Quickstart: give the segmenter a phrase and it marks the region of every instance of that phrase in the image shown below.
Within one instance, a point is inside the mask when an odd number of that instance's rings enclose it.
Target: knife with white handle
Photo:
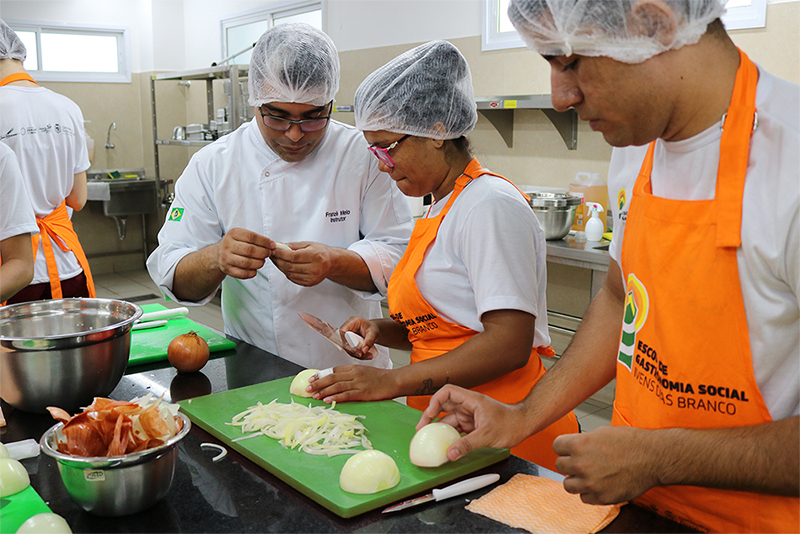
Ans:
[[[189,310],[185,307],[176,308],[145,313],[144,313],[137,322],[141,323],[153,321],[162,319],[166,319],[186,316]]]
[[[433,501],[439,501],[447,499],[479,489],[494,483],[500,479],[500,474],[488,474],[468,479],[441,489],[433,489],[432,492],[422,496],[410,499],[384,509],[382,513],[394,512],[428,502]]]

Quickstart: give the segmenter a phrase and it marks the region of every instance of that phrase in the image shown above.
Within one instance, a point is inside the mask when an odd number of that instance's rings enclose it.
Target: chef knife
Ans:
[[[432,501],[439,501],[474,491],[499,481],[500,475],[495,473],[483,475],[471,478],[446,487],[441,489],[433,489],[432,492],[422,496],[410,499],[384,509],[382,513],[394,512]]]
[[[353,356],[356,349],[357,344],[364,340],[355,332],[347,332],[348,338],[356,342],[356,345],[351,345],[346,338],[345,333],[326,322],[314,316],[304,312],[298,312],[298,314],[311,328],[315,330],[331,342],[339,349]],[[371,347],[370,351],[365,359],[372,359],[377,353],[376,347]]]

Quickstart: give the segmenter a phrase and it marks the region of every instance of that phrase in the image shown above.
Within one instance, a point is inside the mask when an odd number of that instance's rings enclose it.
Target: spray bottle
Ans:
[[[604,207],[598,203],[587,203],[587,207],[591,213],[591,217],[586,223],[585,227],[586,239],[589,241],[601,241],[604,231],[604,226],[602,220],[600,219],[600,215],[605,213]]]

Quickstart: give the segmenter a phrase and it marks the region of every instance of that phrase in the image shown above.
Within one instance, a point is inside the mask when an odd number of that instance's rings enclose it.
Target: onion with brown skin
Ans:
[[[170,342],[167,353],[168,359],[171,365],[176,368],[179,373],[189,373],[198,371],[208,362],[210,351],[207,342],[194,331],[188,333],[179,335]]]

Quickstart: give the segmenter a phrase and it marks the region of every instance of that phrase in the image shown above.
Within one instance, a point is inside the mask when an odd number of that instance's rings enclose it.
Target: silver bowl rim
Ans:
[[[138,304],[120,299],[100,298],[67,298],[63,299],[55,299],[41,302],[48,302],[97,301],[109,303],[115,302],[131,306],[134,308],[134,315],[128,319],[100,328],[65,334],[57,334],[45,336],[22,337],[18,336],[7,336],[0,334],[0,341],[6,342],[10,342],[32,340],[52,340],[71,339],[122,328],[126,332],[125,327],[132,327],[133,323],[139,319],[144,313],[142,309]],[[15,307],[21,307],[37,303],[38,301],[15,304],[3,307],[3,312],[8,312],[13,311]]]
[[[151,456],[157,456],[174,445],[186,436],[191,428],[191,421],[187,415],[180,411],[176,414],[183,420],[183,428],[174,436],[160,446],[120,456],[87,457],[65,454],[55,449],[48,443],[48,439],[65,425],[61,422],[57,423],[48,429],[41,437],[39,443],[40,449],[46,454],[61,462],[74,466],[80,464],[88,464],[84,467],[101,468],[117,468],[136,465],[145,461]]]

